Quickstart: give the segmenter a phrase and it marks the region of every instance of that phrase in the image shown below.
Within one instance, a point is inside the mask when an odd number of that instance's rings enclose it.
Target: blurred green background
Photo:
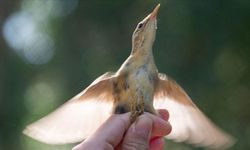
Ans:
[[[60,146],[52,146],[40,143],[25,136],[21,133],[25,125],[45,115],[81,91],[97,77],[107,71],[115,71],[130,53],[131,45],[131,35],[138,22],[142,19],[160,2],[161,6],[158,22],[157,38],[154,47],[154,52],[156,63],[160,72],[166,73],[177,80],[186,90],[196,103],[213,121],[238,139],[238,143],[231,150],[245,150],[250,148],[250,40],[250,1],[246,0],[168,0],[164,1],[136,0],[104,1],[96,0],[0,0],[0,150],[62,150],[70,149],[74,145]],[[177,150],[189,150],[194,148],[188,145],[174,143],[167,140],[166,149]]]

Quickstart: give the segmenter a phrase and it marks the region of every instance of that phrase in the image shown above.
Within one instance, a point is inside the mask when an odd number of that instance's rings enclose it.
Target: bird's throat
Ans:
[[[132,48],[131,55],[144,55],[142,56],[147,55],[151,55],[149,56],[153,55],[152,51],[153,43],[149,42],[147,42],[145,40],[138,42],[139,43],[135,42],[134,41]]]

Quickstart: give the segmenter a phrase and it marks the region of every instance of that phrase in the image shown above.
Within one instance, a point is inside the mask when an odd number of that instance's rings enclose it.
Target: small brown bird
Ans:
[[[106,73],[98,78],[90,85],[78,95],[74,97],[59,108],[47,116],[28,126],[24,131],[24,133],[40,141],[51,144],[57,144],[72,143],[82,141],[91,134],[113,113],[120,114],[120,113],[131,112],[131,121],[133,121],[141,114],[146,111],[157,115],[156,109],[167,109],[170,114],[170,122],[172,126],[172,132],[166,138],[179,142],[184,142],[199,146],[207,147],[211,149],[221,149],[229,147],[234,143],[234,139],[214,125],[197,107],[181,87],[174,81],[169,78],[165,75],[159,73],[155,64],[152,49],[155,38],[157,26],[157,22],[156,18],[161,4],[158,4],[151,14],[150,14],[137,25],[132,37],[132,50],[130,55],[116,73]]]

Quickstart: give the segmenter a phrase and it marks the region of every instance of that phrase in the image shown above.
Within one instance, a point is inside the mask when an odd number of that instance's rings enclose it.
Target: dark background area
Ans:
[[[157,4],[161,2],[161,7],[158,22],[157,38],[154,47],[155,60],[160,72],[166,73],[177,81],[189,94],[202,111],[218,125],[238,139],[232,150],[245,150],[250,148],[250,31],[250,1],[246,0],[170,0],[164,1],[136,0],[117,1],[79,0],[0,0],[0,150],[35,150],[70,149],[73,145],[61,146],[53,146],[42,144],[23,135],[22,130],[27,124],[47,114],[81,91],[97,77],[107,71],[115,71],[128,56],[131,49],[131,37],[134,29],[139,21],[149,14]],[[177,150],[189,150],[194,148],[188,145],[166,141],[166,149]]]

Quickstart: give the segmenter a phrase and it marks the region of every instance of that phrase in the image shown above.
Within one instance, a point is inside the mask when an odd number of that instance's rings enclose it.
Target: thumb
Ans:
[[[148,115],[142,115],[137,118],[137,119],[130,127],[126,133],[122,144],[121,146],[123,150],[148,150],[149,148],[149,142],[151,135],[153,124],[153,120],[149,117],[146,116]]]

